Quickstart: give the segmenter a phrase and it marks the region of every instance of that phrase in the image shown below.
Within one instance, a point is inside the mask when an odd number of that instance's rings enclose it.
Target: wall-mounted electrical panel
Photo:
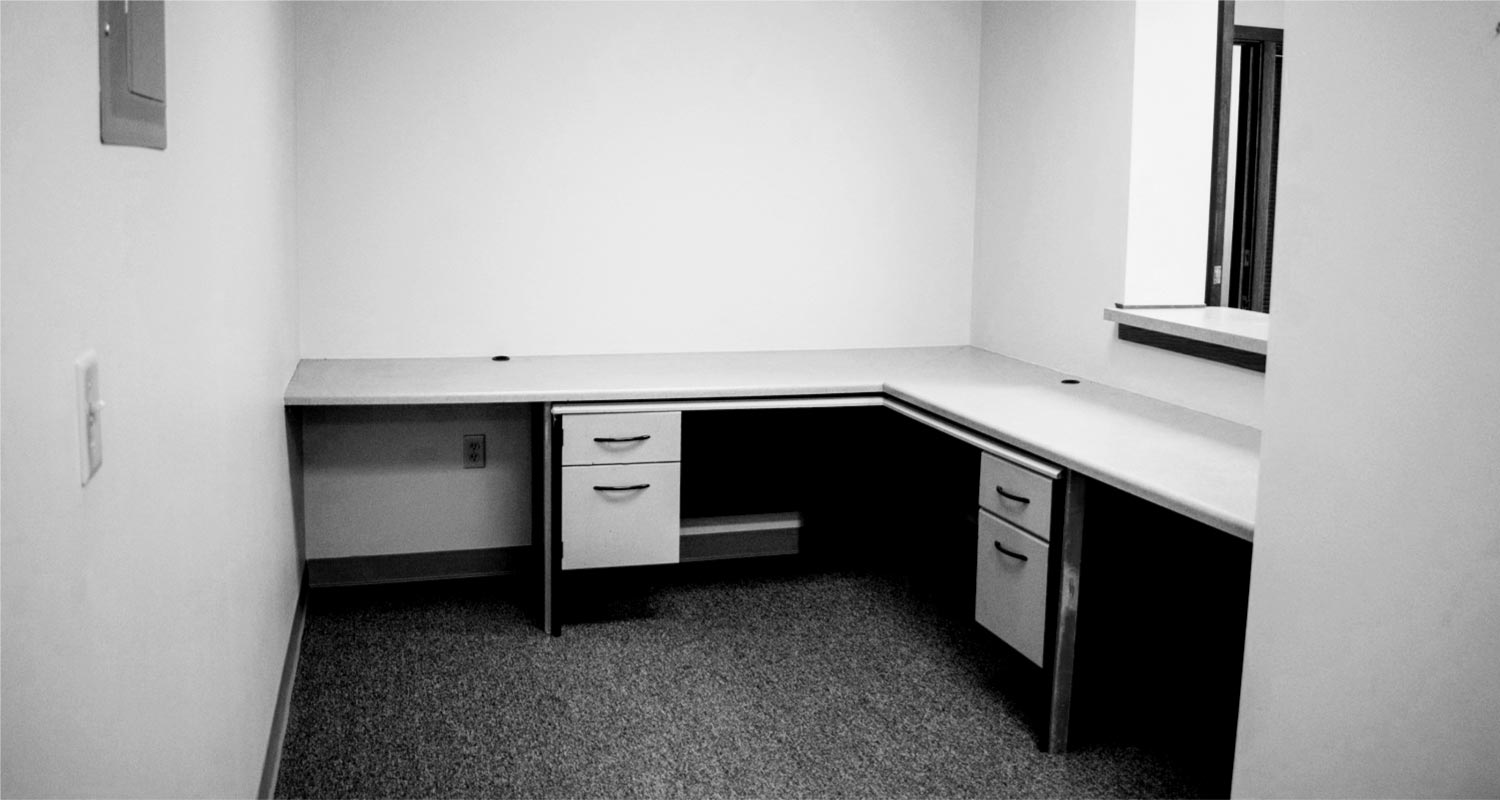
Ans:
[[[100,135],[102,143],[166,149],[165,39],[164,6],[162,0],[99,0]]]

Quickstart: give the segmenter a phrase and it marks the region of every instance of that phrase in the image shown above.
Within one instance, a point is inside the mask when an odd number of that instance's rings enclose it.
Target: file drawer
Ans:
[[[1027,530],[1044,540],[1048,540],[1050,535],[1055,477],[1044,475],[988,453],[981,453],[980,485],[978,503],[980,507]]]
[[[667,563],[679,561],[680,511],[680,462],[639,464],[565,467],[561,470],[561,498],[564,530],[561,568],[565,570]]]
[[[975,620],[1039,666],[1043,663],[1048,572],[1048,543],[981,509],[978,516],[975,611]]]
[[[681,446],[681,412],[630,413],[618,413],[569,415],[564,419],[561,461],[562,466],[679,461]]]

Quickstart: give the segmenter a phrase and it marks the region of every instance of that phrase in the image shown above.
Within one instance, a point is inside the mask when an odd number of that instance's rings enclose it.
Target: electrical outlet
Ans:
[[[465,469],[481,469],[486,467],[486,445],[485,436],[481,434],[473,434],[463,436],[463,465]]]

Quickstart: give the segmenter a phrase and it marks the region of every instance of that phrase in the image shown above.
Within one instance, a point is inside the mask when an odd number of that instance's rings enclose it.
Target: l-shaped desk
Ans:
[[[542,549],[542,617],[548,632],[560,631],[554,603],[564,541],[557,517],[563,419],[574,415],[641,414],[730,409],[884,406],[993,455],[996,464],[1029,476],[1048,475],[1059,487],[1050,530],[1037,531],[1045,559],[1046,631],[1041,663],[1049,693],[1046,747],[1055,752],[1067,749],[1085,484],[1095,480],[1246,541],[1252,540],[1259,462],[1259,432],[1252,428],[971,347],[539,357],[303,360],[284,394],[287,407],[462,404],[529,404],[536,408],[538,446],[532,472],[541,492],[535,510]],[[1001,507],[990,524],[1023,535],[1027,532],[1004,521]],[[1002,554],[1026,560],[996,539],[993,544]]]

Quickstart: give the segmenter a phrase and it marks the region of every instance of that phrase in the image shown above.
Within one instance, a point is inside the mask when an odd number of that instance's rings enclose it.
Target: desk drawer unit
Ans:
[[[989,453],[982,453],[978,503],[979,507],[1015,524],[1044,540],[1048,540],[1050,535],[1055,477],[1041,473]]]
[[[564,419],[562,431],[560,490],[562,557],[560,567],[565,570],[675,563],[680,560],[681,412],[623,412],[570,415]]]
[[[681,412],[659,412],[655,413],[618,413],[570,415],[564,422],[561,462],[562,466],[680,461],[681,447]]]
[[[979,623],[1039,666],[1043,664],[1048,574],[1048,543],[982,509],[978,514],[978,544],[976,576],[975,618]]]
[[[680,462],[566,467],[561,470],[561,501],[563,508],[564,543],[561,568],[565,570],[670,563],[679,561],[680,515]]]

